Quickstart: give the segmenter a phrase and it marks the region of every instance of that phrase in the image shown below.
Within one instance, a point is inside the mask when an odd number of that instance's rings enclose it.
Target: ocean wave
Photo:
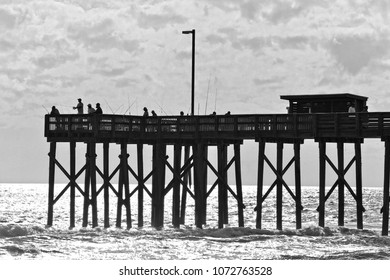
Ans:
[[[45,231],[45,229],[39,226],[34,225],[32,226],[27,225],[27,226],[20,225],[14,224],[0,224],[0,238],[3,237],[15,237],[26,236],[35,234],[40,233]]]

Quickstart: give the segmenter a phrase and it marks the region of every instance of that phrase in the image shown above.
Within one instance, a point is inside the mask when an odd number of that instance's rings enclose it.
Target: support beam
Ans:
[[[300,161],[300,143],[294,143],[294,151],[295,171],[295,187],[296,207],[296,229],[298,229],[302,228],[302,217],[301,219],[302,211],[301,190],[301,172]]]
[[[137,159],[138,179],[138,228],[143,227],[144,223],[143,217],[144,205],[144,181],[143,183],[144,177],[144,172],[143,151],[143,144],[137,144]]]
[[[90,166],[91,186],[91,196],[90,203],[92,207],[92,227],[97,227],[98,225],[98,220],[97,199],[97,194],[96,173],[96,159],[97,155],[96,154],[96,143],[91,141],[90,146],[90,158],[91,156],[90,162]]]
[[[122,207],[124,206],[126,210],[126,219],[127,229],[130,229],[132,226],[131,216],[130,193],[129,186],[128,163],[128,159],[129,155],[127,152],[127,143],[121,143],[120,165],[119,176],[118,197],[117,216],[116,223],[116,227],[120,228],[121,226]]]
[[[110,227],[109,214],[110,209],[109,206],[109,183],[110,185],[109,176],[110,176],[109,171],[109,142],[104,142],[103,145],[103,164],[104,184],[104,225],[105,229]]]
[[[180,224],[185,224],[186,203],[187,199],[187,192],[186,188],[183,187],[182,190],[181,206],[180,213]],[[189,147],[188,145],[184,147],[184,161],[186,164],[190,157],[190,145]],[[191,175],[190,177],[191,171],[189,171],[184,177],[184,181],[189,188],[191,187]]]
[[[264,169],[265,148],[265,142],[264,142],[260,140],[259,142],[258,157],[258,172],[257,193],[257,205],[255,209],[256,213],[256,228],[261,229],[262,227],[262,214],[263,194],[263,189]]]
[[[321,140],[320,142],[319,140],[319,206],[317,210],[318,210],[319,214],[319,226],[324,227],[325,225],[325,185],[326,179],[325,181],[326,175],[326,142]]]
[[[89,201],[90,193],[90,171],[91,173],[90,166],[90,150],[89,143],[87,143],[86,154],[85,153],[86,158],[86,162],[85,167],[86,165],[85,174],[84,193],[83,215],[83,220],[82,227],[87,227],[88,223],[88,216],[90,200]]]
[[[362,184],[362,164],[361,147],[361,143],[359,142],[355,142],[355,156],[356,162],[355,160],[356,176],[356,191],[357,213],[357,228],[359,229],[363,229],[363,215],[364,209],[363,205]]]
[[[277,228],[278,230],[282,230],[282,217],[283,197],[283,184],[280,177],[280,179],[279,179],[278,177],[277,181],[276,198],[276,210]],[[283,142],[277,142],[277,175],[278,173],[281,177],[282,176],[283,170]]]
[[[71,143],[70,141],[70,228],[74,228],[75,226],[75,188],[76,172],[76,142],[72,141]]]
[[[194,183],[195,205],[195,224],[197,228],[202,228],[203,224],[205,224],[206,220],[206,215],[207,211],[206,208],[207,202],[206,204],[207,182],[207,167],[206,163],[207,157],[207,146],[203,143],[198,143],[193,145],[193,149],[194,173]]]
[[[338,225],[340,226],[344,226],[344,221],[345,201],[345,189],[344,180],[345,182],[344,175],[344,143],[342,142],[337,142],[338,165]]]
[[[158,142],[153,145],[153,169],[154,171],[152,179],[152,204],[151,223],[152,227],[159,229],[163,227],[164,221],[164,194],[163,196],[165,185],[165,169],[166,147],[166,143]]]
[[[223,229],[224,224],[228,224],[228,191],[224,183],[219,180],[218,185],[218,227]],[[217,150],[218,148],[218,172],[223,179],[227,183],[227,172],[224,170],[227,165],[227,145],[223,143],[218,145]]]
[[[173,226],[177,228],[180,227],[180,181],[178,178],[174,177],[172,200],[172,222]],[[174,147],[174,164],[173,168],[177,174],[180,174],[181,170],[181,159],[182,145],[180,144],[175,144]]]
[[[390,139],[386,139],[385,142],[385,151],[384,172],[384,177],[383,198],[383,203],[382,212],[383,216],[382,225],[382,235],[384,236],[388,236],[389,228],[389,201],[390,173]]]
[[[243,200],[242,186],[241,167],[241,161],[240,144],[234,144],[234,148],[235,166],[236,189],[237,193],[238,203],[238,226],[240,227],[244,227]]]
[[[49,163],[49,180],[48,201],[48,211],[47,226],[50,226],[49,227],[53,225],[53,221],[54,203],[54,194],[55,174],[55,167],[56,147],[57,142],[50,142]]]

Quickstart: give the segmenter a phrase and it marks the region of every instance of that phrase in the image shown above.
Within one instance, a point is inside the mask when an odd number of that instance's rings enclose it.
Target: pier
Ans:
[[[345,195],[351,195],[356,202],[357,229],[362,229],[364,208],[362,201],[362,159],[361,146],[366,138],[377,138],[384,142],[384,176],[382,213],[383,218],[382,235],[388,235],[390,168],[390,112],[364,112],[365,99],[354,95],[346,94],[338,96],[344,99],[328,105],[319,99],[299,101],[304,96],[281,97],[290,101],[289,112],[284,114],[211,115],[203,116],[169,116],[147,117],[127,115],[45,115],[45,136],[50,144],[49,161],[48,226],[52,226],[55,205],[68,191],[70,195],[70,227],[75,227],[76,191],[83,196],[83,227],[88,226],[90,215],[92,227],[98,226],[97,199],[104,199],[104,227],[110,227],[109,202],[113,197],[117,202],[116,226],[120,228],[124,209],[127,229],[132,227],[131,197],[137,195],[138,205],[138,227],[144,226],[144,199],[151,198],[151,227],[160,228],[164,225],[165,196],[172,192],[172,223],[176,228],[185,223],[186,201],[193,198],[195,206],[195,224],[199,229],[207,222],[207,200],[212,192],[218,192],[218,227],[222,228],[229,223],[228,196],[233,197],[236,203],[239,227],[244,226],[244,207],[241,168],[241,148],[245,141],[254,141],[258,144],[257,175],[256,228],[262,228],[263,203],[272,191],[276,191],[276,228],[281,230],[283,226],[283,192],[287,191],[296,206],[296,229],[302,228],[301,210],[305,207],[302,203],[301,174],[301,147],[306,139],[312,139],[318,143],[319,171],[318,226],[325,226],[325,203],[337,188],[338,194],[338,226],[344,226],[344,205]],[[59,143],[68,143],[70,164],[68,169],[56,158]],[[56,169],[60,170],[70,182],[55,196],[54,194]],[[76,144],[85,145],[85,164],[76,171]],[[120,151],[116,167],[110,172],[110,145],[119,145]],[[144,170],[144,145],[152,146],[152,170]],[[264,168],[267,164],[275,175],[275,180],[268,188],[263,184]],[[337,179],[327,193],[325,173],[327,168],[331,168],[337,174]],[[128,146],[133,146],[136,151],[137,168],[128,165]],[[327,155],[329,143],[337,143],[337,162],[332,162]],[[268,145],[277,145],[276,162],[272,162],[265,154]],[[354,145],[354,157],[345,165],[344,150],[346,145]],[[288,169],[294,169],[295,182],[293,188],[286,183],[284,175]],[[295,153],[287,165],[283,166],[284,151],[285,147],[291,147]],[[217,147],[217,163],[215,167],[208,158],[209,147]],[[355,166],[355,184],[349,183],[344,176]],[[351,99],[356,105],[356,112],[346,113],[346,104]],[[208,173],[214,174],[217,179],[211,186],[207,184]],[[235,172],[235,182],[228,182],[228,172]],[[80,176],[84,174],[84,188],[79,187]],[[130,178],[137,182],[136,188],[130,189]],[[116,188],[111,180],[117,175],[119,179]],[[97,156],[102,159],[103,166],[97,166]],[[103,153],[98,155],[97,145],[102,146]],[[98,176],[104,181],[100,187],[97,182]],[[151,190],[146,187],[147,180],[151,180]],[[231,145],[234,154],[228,155],[228,149]],[[167,146],[172,148],[172,154],[167,154]],[[172,178],[169,182],[166,174],[171,174]],[[194,186],[190,189],[190,177]],[[333,102],[337,96],[330,96]]]

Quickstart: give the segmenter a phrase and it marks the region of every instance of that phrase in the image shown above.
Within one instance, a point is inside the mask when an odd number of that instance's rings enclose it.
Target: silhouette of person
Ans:
[[[92,104],[89,104],[87,105],[88,109],[88,114],[92,114],[96,112],[96,110],[90,105]]]
[[[54,106],[52,106],[52,109],[50,113],[51,116],[55,116],[60,115],[60,113],[58,109]]]
[[[103,112],[100,106],[100,103],[97,103],[96,106],[95,114],[103,114]]]
[[[355,113],[356,111],[354,105],[349,102],[347,103],[348,107],[348,113]]]
[[[143,109],[144,111],[143,115],[144,117],[148,117],[149,115],[148,110],[145,106]]]
[[[77,109],[77,113],[79,114],[83,114],[84,113],[83,110],[83,105],[82,100],[80,97],[78,100],[78,104],[74,107],[73,108],[73,109]]]
[[[60,115],[60,114],[58,109],[54,106],[52,106],[52,109],[50,113],[50,116],[55,116],[56,124],[55,123],[55,128],[58,129],[60,128],[60,123],[59,125],[60,119],[58,116]]]
[[[153,109],[151,112],[151,113],[153,117],[157,117],[157,115]]]
[[[180,111],[180,116],[184,116],[184,112],[182,111]]]
[[[230,114],[231,116],[231,112],[229,110],[225,115],[229,116]]]

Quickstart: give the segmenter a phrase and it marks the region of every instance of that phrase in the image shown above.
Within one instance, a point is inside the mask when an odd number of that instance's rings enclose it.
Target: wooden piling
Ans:
[[[92,142],[88,145],[90,145],[90,165],[91,191],[91,195],[90,202],[92,209],[92,227],[97,227],[98,225],[98,218],[97,199],[97,195],[96,174],[96,156],[97,158],[96,151],[96,142]]]
[[[362,164],[361,147],[361,143],[362,142],[358,141],[354,143],[355,149],[355,159],[356,185],[357,208],[357,228],[359,229],[363,229],[363,215],[364,209],[363,205],[362,182]]]
[[[326,142],[320,139],[319,144],[319,205],[317,211],[318,209],[319,215],[319,226],[324,227],[325,225],[325,198],[326,166]]]
[[[185,224],[186,203],[187,199],[187,192],[186,188],[183,187],[182,190],[181,204],[180,215],[180,224]],[[184,146],[184,161],[185,163],[189,160],[190,156],[190,147],[191,146],[188,145]],[[184,181],[190,189],[191,183],[191,178],[190,173],[191,175],[191,170],[187,172],[183,179],[184,179]]]
[[[75,184],[76,176],[75,178],[76,172],[76,142],[72,141],[71,143],[70,141],[70,228],[74,228],[75,226]]]
[[[144,207],[144,177],[143,150],[143,144],[137,144],[137,160],[138,180],[138,227],[143,227],[144,223],[143,215]]]
[[[84,195],[83,214],[83,220],[82,227],[87,227],[88,223],[88,216],[90,200],[89,201],[90,191],[90,150],[89,143],[87,143],[86,150],[86,155],[85,153],[86,159],[85,179],[84,184]]]
[[[283,184],[281,180],[283,175],[283,142],[277,142],[277,173],[280,177],[277,178],[276,202],[276,218],[277,228],[278,230],[282,230],[282,224],[283,196]]]
[[[109,142],[104,142],[103,145],[103,164],[104,184],[104,227],[109,229],[110,225],[110,220],[109,213],[110,209],[109,204],[109,176]]]
[[[154,171],[152,179],[152,210],[151,217],[152,221],[151,222],[152,226],[159,229],[163,227],[164,221],[164,194],[163,194],[165,186],[165,168],[166,148],[166,144],[158,142],[153,145],[153,169]]]
[[[206,215],[207,211],[206,208],[207,178],[207,167],[205,163],[207,159],[207,146],[203,143],[198,143],[193,145],[193,149],[194,173],[194,184],[195,206],[195,224],[197,228],[201,228],[206,222]]]
[[[262,214],[263,192],[263,188],[264,170],[265,148],[265,142],[261,140],[259,140],[258,159],[258,167],[257,194],[257,202],[255,210],[257,212],[256,215],[256,228],[261,229],[262,227]]]
[[[243,198],[242,187],[241,166],[241,161],[240,144],[234,144],[234,148],[235,166],[236,189],[237,193],[238,201],[237,200],[238,206],[238,226],[240,227],[244,227]]]
[[[218,227],[223,229],[224,224],[228,224],[228,191],[224,183],[219,178],[218,185]],[[218,145],[218,172],[221,177],[227,185],[227,173],[225,169],[227,165],[227,145],[223,143]]]
[[[172,225],[177,228],[180,226],[180,179],[175,177],[174,180],[172,199]],[[181,168],[181,159],[182,145],[180,144],[175,144],[174,147],[174,165],[173,167],[176,174],[180,174]]]
[[[54,201],[54,195],[55,175],[55,167],[56,147],[56,142],[50,142],[50,151],[48,155],[49,155],[49,173],[48,200],[48,211],[47,226],[52,226],[53,224]]]
[[[383,198],[383,202],[382,213],[383,217],[382,224],[382,235],[384,236],[388,236],[389,228],[389,202],[390,174],[390,139],[385,139],[385,151],[384,172],[384,177]]]
[[[128,164],[128,159],[129,155],[127,152],[127,143],[121,143],[120,165],[119,176],[118,197],[117,216],[116,225],[119,229],[121,226],[122,207],[124,206],[126,210],[126,219],[127,229],[130,229],[132,226],[131,216],[130,193],[129,187]]]
[[[344,182],[344,143],[340,141],[337,144],[338,165],[338,225],[340,226],[344,226],[344,217],[345,203]]]
[[[295,144],[294,142],[294,152],[295,172],[295,184],[296,210],[296,229],[300,229],[302,226],[302,217],[301,219],[302,214],[302,210],[301,191],[301,177],[300,156],[300,143],[296,142]]]

